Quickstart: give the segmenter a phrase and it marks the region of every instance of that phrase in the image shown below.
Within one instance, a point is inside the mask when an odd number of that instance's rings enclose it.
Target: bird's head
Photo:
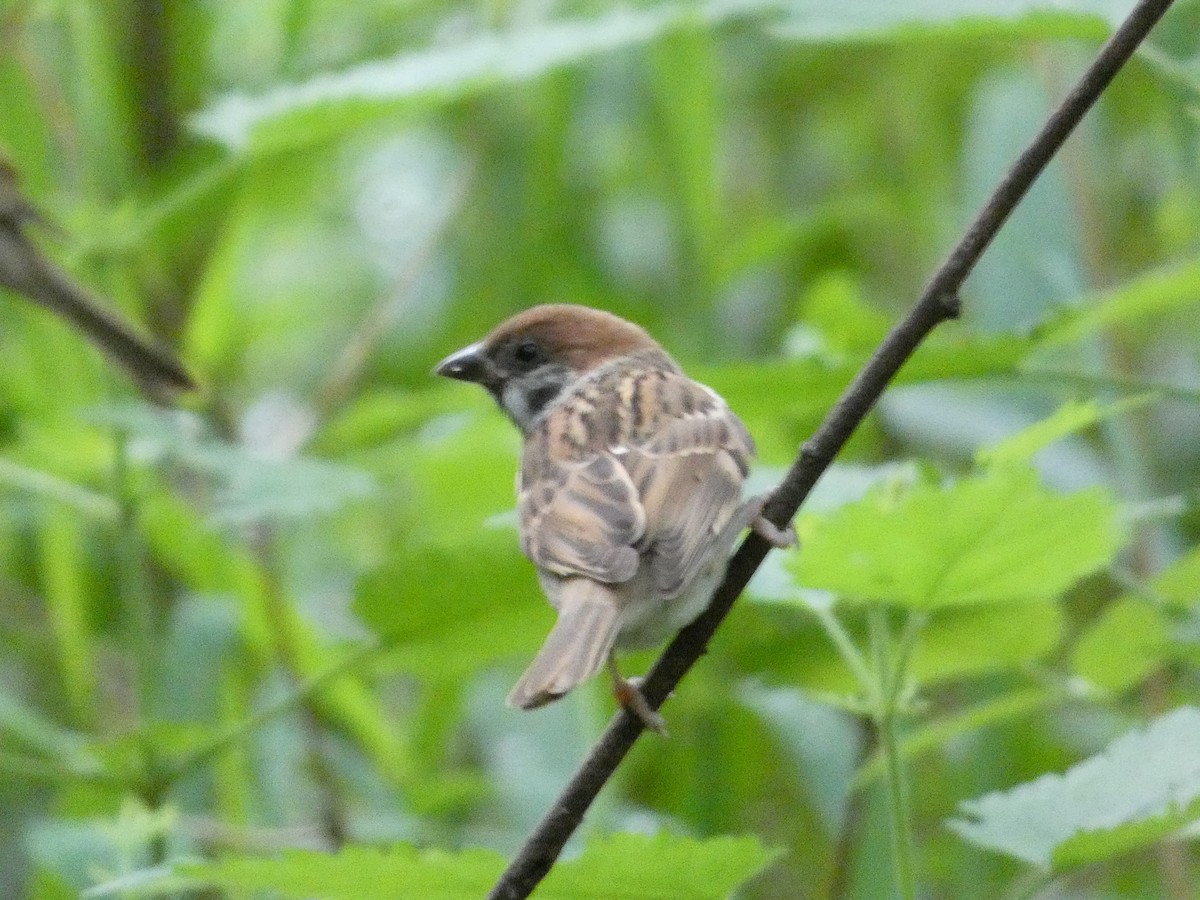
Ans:
[[[610,313],[576,305],[556,304],[533,307],[503,322],[481,340],[448,356],[435,367],[435,374],[478,384],[487,389],[523,432],[528,432],[540,413],[562,396],[579,378],[608,362],[643,351],[660,349],[658,344],[640,327]]]

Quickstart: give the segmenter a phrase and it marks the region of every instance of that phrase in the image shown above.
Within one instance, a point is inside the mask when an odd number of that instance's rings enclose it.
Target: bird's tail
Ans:
[[[580,577],[563,587],[560,599],[558,619],[539,652],[507,698],[508,705],[525,709],[535,708],[557,699],[594,674],[605,664],[618,634],[620,607],[608,586]]]

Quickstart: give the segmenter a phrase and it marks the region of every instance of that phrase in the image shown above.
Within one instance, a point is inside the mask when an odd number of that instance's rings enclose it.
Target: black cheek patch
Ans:
[[[526,398],[530,415],[537,415],[561,393],[562,386],[558,384],[545,384],[531,390]]]

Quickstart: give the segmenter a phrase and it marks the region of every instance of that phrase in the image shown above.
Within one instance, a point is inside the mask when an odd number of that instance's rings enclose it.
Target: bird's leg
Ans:
[[[651,708],[639,688],[637,679],[626,679],[619,672],[614,655],[610,652],[607,662],[607,667],[612,680],[613,694],[620,705],[638,717],[646,727],[664,737],[668,736],[665,720],[659,713]]]
[[[784,529],[778,527],[763,515],[763,510],[768,497],[764,495],[753,498],[745,503],[738,514],[745,517],[743,527],[747,527],[774,547],[778,549],[784,549],[800,545],[794,526],[790,524]]]

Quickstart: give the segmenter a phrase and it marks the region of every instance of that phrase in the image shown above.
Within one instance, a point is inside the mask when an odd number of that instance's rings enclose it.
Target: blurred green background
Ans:
[[[59,229],[37,234],[48,255],[181,353],[204,387],[175,411],[151,407],[74,332],[10,293],[0,301],[0,896],[131,896],[193,859],[359,844],[515,851],[612,713],[606,686],[597,683],[536,714],[506,710],[502,698],[553,620],[517,542],[511,510],[519,438],[482,392],[431,378],[433,363],[534,302],[569,301],[604,308],[644,324],[694,375],[723,393],[759,440],[758,490],[773,484],[889,325],[902,314],[1005,169],[1131,6],[1130,2],[733,0],[669,3],[399,0],[156,3],[151,0],[9,0],[0,4],[0,136],[30,196]],[[983,614],[937,613],[927,626],[906,730],[919,880],[927,898],[1025,896],[1045,881],[1035,868],[972,844],[944,825],[962,801],[1072,766],[1129,728],[1194,698],[1200,565],[1166,597],[1161,575],[1187,564],[1200,521],[1200,1],[1180,0],[1030,195],[966,285],[964,320],[944,327],[919,354],[823,484],[813,508],[833,510],[875,484],[970,472],[975,451],[1050,415],[1065,402],[1135,399],[1036,455],[1042,483],[1061,492],[1102,485],[1119,506],[1124,548],[1063,596]],[[761,577],[665,710],[672,739],[643,739],[586,821],[584,831],[753,836],[782,855],[740,890],[751,899],[891,895],[888,831],[878,779],[854,777],[873,747],[850,677],[815,617],[777,564]],[[1198,868],[1186,840],[1112,850],[1057,876],[1045,897],[1190,897]],[[861,636],[862,616],[847,608],[847,630]]]

